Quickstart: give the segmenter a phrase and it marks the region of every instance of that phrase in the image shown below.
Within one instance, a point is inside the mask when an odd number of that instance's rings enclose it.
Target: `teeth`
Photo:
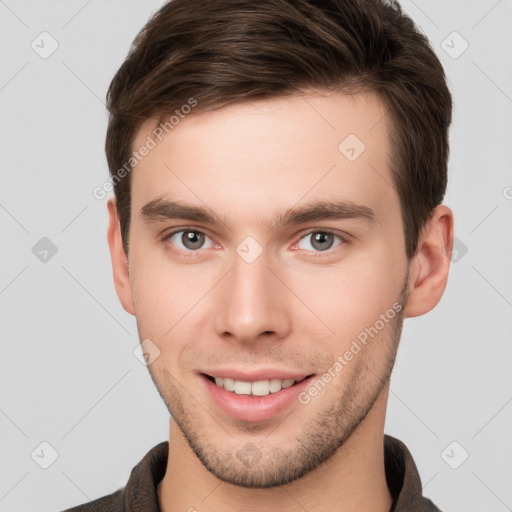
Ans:
[[[260,381],[252,383],[251,390],[252,394],[258,396],[264,396],[268,395],[271,391],[270,390],[269,381],[267,380],[263,380],[265,381]]]
[[[242,394],[247,395],[251,393],[251,382],[235,381],[235,385],[234,390],[236,394]]]
[[[216,385],[230,391],[240,395],[244,395],[265,396],[271,393],[275,393],[281,390],[292,386],[296,381],[289,379],[282,380],[278,379],[265,380],[254,382],[248,382],[235,380],[228,378],[215,377],[215,381]]]
[[[223,381],[223,386],[226,390],[230,391],[234,391],[235,387],[235,381],[232,379],[228,378],[224,378]]]
[[[282,381],[278,379],[271,379],[269,385],[269,389],[270,393],[274,393],[280,391],[282,388]]]

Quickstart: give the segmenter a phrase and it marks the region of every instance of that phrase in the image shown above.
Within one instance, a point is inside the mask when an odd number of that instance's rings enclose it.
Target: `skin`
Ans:
[[[445,290],[453,239],[453,216],[444,204],[438,207],[420,235],[418,253],[408,262],[398,196],[393,187],[390,168],[389,121],[380,99],[372,94],[345,95],[313,90],[301,95],[233,105],[184,118],[132,171],[132,208],[128,258],[123,251],[115,200],[110,199],[108,235],[117,293],[125,310],[136,316],[140,340],[150,339],[161,352],[148,369],[171,414],[169,456],[166,474],[157,491],[163,512],[185,511],[342,510],[389,511],[392,501],[384,474],[383,437],[389,379],[396,355],[403,317],[422,315],[435,307]],[[296,403],[267,420],[256,422],[236,420],[220,410],[207,393],[197,370],[233,367],[250,370],[267,366],[321,376],[366,328],[372,325],[396,303],[404,308],[307,404]],[[286,210],[327,201],[363,206],[374,212],[372,221],[364,217],[316,220],[290,225],[277,223]],[[177,218],[144,219],[143,206],[160,198],[207,208],[223,219],[214,224]],[[348,134],[356,134],[367,148],[355,161],[349,161],[337,148]],[[248,264],[235,250],[248,235],[257,241],[263,253],[253,262]],[[180,234],[168,237],[182,228],[205,233],[205,245],[197,249],[185,247]],[[250,468],[235,456],[248,441],[257,448],[262,457]],[[155,126],[155,119],[143,124],[132,146],[139,148]],[[323,245],[314,244],[311,232],[334,233]]]

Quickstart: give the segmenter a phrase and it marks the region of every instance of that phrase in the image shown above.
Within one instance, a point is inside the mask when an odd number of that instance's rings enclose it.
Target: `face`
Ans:
[[[132,212],[129,239],[129,266],[130,300],[124,306],[136,315],[139,334],[153,360],[149,367],[152,378],[186,440],[207,469],[225,481],[244,486],[270,487],[297,479],[327,459],[352,435],[382,394],[393,365],[401,329],[408,268],[399,199],[392,183],[387,119],[383,105],[375,95],[312,94],[240,104],[186,117],[134,168],[132,176]],[[156,126],[154,119],[143,126],[134,142],[134,149],[143,145]]]

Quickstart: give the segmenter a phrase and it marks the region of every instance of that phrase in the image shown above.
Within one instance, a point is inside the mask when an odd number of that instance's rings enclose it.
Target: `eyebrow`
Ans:
[[[327,220],[357,219],[364,220],[372,224],[375,220],[375,214],[373,210],[366,206],[357,204],[349,201],[338,201],[334,202],[328,201],[322,201],[311,204],[291,209],[278,216],[274,224],[275,228],[282,225],[293,225],[311,222]]]
[[[357,219],[371,223],[375,223],[375,214],[373,210],[366,206],[343,200],[344,201],[322,201],[298,207],[294,207],[279,215],[273,224],[272,230],[281,226],[302,224],[312,222],[326,220]],[[200,206],[190,205],[182,202],[158,198],[151,201],[141,208],[142,219],[147,223],[176,219],[183,219],[195,222],[213,225],[228,224],[227,219],[219,216],[208,208]]]
[[[183,219],[208,224],[226,224],[225,220],[217,215],[208,208],[191,205],[181,202],[158,198],[151,201],[141,208],[141,214],[144,221],[148,223],[174,219]]]

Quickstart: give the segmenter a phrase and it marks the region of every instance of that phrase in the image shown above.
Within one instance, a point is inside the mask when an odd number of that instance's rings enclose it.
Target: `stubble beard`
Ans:
[[[387,330],[381,334],[387,339],[377,341],[387,346],[384,365],[379,376],[369,364],[361,364],[348,385],[344,388],[336,401],[317,413],[314,418],[306,421],[292,448],[284,449],[276,445],[269,450],[268,446],[272,439],[272,433],[264,438],[256,437],[260,429],[258,425],[249,425],[241,423],[233,439],[238,439],[240,432],[249,436],[242,443],[238,442],[236,448],[227,448],[212,442],[206,429],[198,430],[196,420],[187,412],[180,395],[180,385],[174,382],[174,378],[165,378],[166,370],[157,377],[150,367],[151,376],[173,419],[177,424],[189,446],[205,468],[222,481],[241,487],[262,489],[284,485],[300,478],[319,466],[333,456],[343,445],[367,416],[384,388],[388,384],[395,360],[403,325],[405,304],[407,299],[408,275],[401,291],[400,303],[403,307],[389,323]],[[267,448],[260,450],[264,455],[254,464],[244,464],[239,452],[250,444],[258,449],[258,439],[263,440]],[[230,439],[228,432],[222,432]],[[196,410],[205,411],[199,406]],[[362,352],[369,348],[363,347]]]

